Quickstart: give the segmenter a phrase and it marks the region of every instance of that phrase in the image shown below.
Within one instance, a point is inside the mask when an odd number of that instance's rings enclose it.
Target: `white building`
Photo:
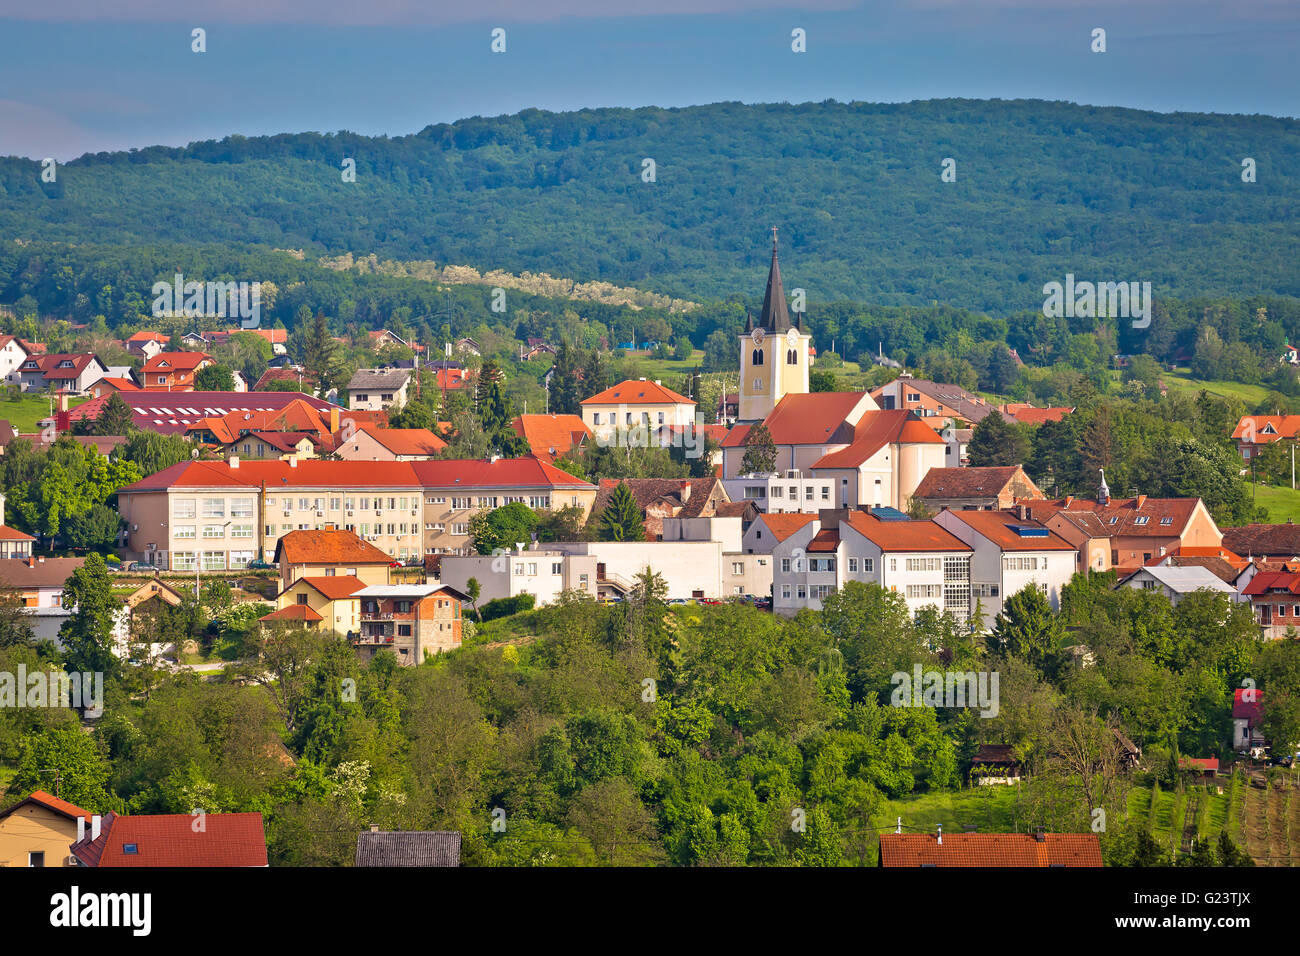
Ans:
[[[821,475],[806,475],[791,468],[783,473],[755,474],[741,475],[731,479],[723,479],[722,483],[730,499],[735,502],[751,500],[762,513],[809,512],[815,513],[823,509],[842,507],[837,494],[838,484],[833,478]]]
[[[1201,590],[1224,594],[1234,600],[1238,598],[1236,589],[1203,566],[1147,566],[1133,573],[1120,582],[1120,586],[1162,593],[1175,606],[1188,594]]]
[[[576,590],[597,597],[596,559],[589,555],[573,555],[547,547],[541,550],[514,550],[494,555],[446,555],[440,558],[440,582],[467,594],[469,579],[476,579],[480,586],[479,606],[493,599],[515,597],[526,593],[535,596],[537,606],[554,602],[564,590]]]
[[[973,549],[970,568],[972,598],[982,610],[984,627],[989,630],[1007,598],[1030,586],[1038,587],[1048,598],[1054,610],[1059,609],[1061,590],[1070,580],[1075,571],[1078,553],[1073,545],[1038,522],[1019,517],[1018,512],[1004,511],[952,511],[944,508],[934,519],[936,523]]]

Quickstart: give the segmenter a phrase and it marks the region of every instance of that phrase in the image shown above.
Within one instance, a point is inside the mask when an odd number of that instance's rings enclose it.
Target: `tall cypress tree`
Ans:
[[[599,527],[601,540],[612,541],[640,541],[645,539],[645,532],[640,509],[627,484],[620,482],[614,489],[606,506],[601,513]]]

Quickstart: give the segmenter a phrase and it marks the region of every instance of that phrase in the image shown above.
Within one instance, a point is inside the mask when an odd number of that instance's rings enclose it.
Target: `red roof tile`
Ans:
[[[1019,519],[1013,511],[956,511],[945,509],[949,515],[967,525],[1005,551],[1072,551],[1076,548],[1066,540],[1036,521]],[[1028,529],[1036,534],[1026,537],[1018,533],[1016,529]]]
[[[329,600],[333,601],[349,597],[367,585],[354,575],[335,575],[333,576],[305,576],[298,580],[312,587]]]
[[[1253,699],[1247,700],[1245,696],[1249,689],[1239,688],[1234,691],[1234,701],[1231,715],[1235,719],[1246,719],[1250,725],[1256,725],[1261,715],[1261,705],[1263,701],[1263,691],[1251,689],[1249,691],[1253,695]]]
[[[282,558],[290,564],[382,564],[387,567],[392,561],[391,557],[354,533],[346,530],[294,530],[282,536],[276,546],[275,561],[279,562]]]
[[[864,398],[866,393],[854,392],[822,392],[785,395],[763,421],[775,444],[850,444],[856,437],[855,425],[848,421],[848,417]],[[727,447],[743,447],[745,435],[738,426],[732,429],[723,445]]]
[[[653,381],[626,380],[582,401],[581,405],[626,405],[675,403],[695,405],[695,401]]]
[[[192,371],[204,362],[213,362],[211,356],[201,352],[161,352],[149,359],[141,369],[141,373],[164,373],[178,371]]]
[[[854,511],[849,513],[846,523],[852,528],[886,552],[928,552],[939,551],[970,552],[971,548],[933,521],[907,520],[883,520],[864,512]]]
[[[865,411],[854,428],[852,441],[846,448],[828,453],[812,465],[812,469],[827,468],[857,468],[886,446],[894,443],[909,444],[944,444],[944,440],[911,411]]]
[[[944,833],[940,844],[937,834],[903,833],[883,833],[880,837],[881,866],[890,867],[949,866],[954,867],[1045,867],[1059,865],[1074,867],[1099,867],[1103,865],[1099,840],[1095,833],[1067,834],[1042,833],[1041,839],[1025,833]]]
[[[322,616],[307,605],[300,605],[294,604],[270,613],[258,619],[261,621],[268,622],[291,621],[320,622],[324,620]]]
[[[809,513],[762,513],[755,519],[756,523],[760,523],[769,530],[778,542],[783,541],[810,523],[818,520],[818,515]]]
[[[0,812],[0,819],[8,816],[26,804],[36,804],[75,821],[79,816],[89,823],[92,816],[90,812],[41,790],[36,790],[14,805]]]
[[[428,429],[403,429],[381,428],[371,426],[362,429],[382,446],[395,455],[403,456],[432,455],[447,447],[447,443]]]
[[[512,423],[513,430],[528,442],[533,455],[543,461],[551,462],[591,437],[591,432],[580,416],[565,414],[531,414],[517,416]]]
[[[72,846],[72,852],[87,865],[106,867],[261,867],[268,866],[262,813],[248,813],[213,813],[204,815],[202,828],[195,827],[196,817],[190,814],[123,816],[110,813],[104,817],[100,837],[92,842],[89,837]]]

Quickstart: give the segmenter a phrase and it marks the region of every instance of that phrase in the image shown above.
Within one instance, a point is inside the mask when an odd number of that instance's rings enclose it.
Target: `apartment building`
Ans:
[[[491,600],[514,597],[524,594],[534,595],[537,606],[552,603],[565,591],[581,591],[593,597],[597,596],[597,558],[593,555],[574,555],[545,546],[537,550],[512,550],[495,555],[449,555],[442,558],[440,564],[440,580],[446,586],[465,593],[470,579],[478,580],[480,587],[479,606]]]
[[[936,516],[935,523],[971,547],[970,580],[973,604],[981,608],[985,630],[991,628],[1006,599],[1028,587],[1036,587],[1048,598],[1054,610],[1059,609],[1061,591],[1076,571],[1078,553],[1075,546],[1040,523],[1021,517],[1020,512],[979,510],[957,511],[945,509]]]
[[[743,475],[721,481],[731,501],[752,502],[759,511],[767,513],[807,512],[816,513],[823,509],[837,508],[843,506],[838,497],[839,483],[830,477],[822,475],[805,475],[800,471],[791,469],[781,473]]]
[[[224,462],[185,461],[119,490],[119,511],[128,524],[127,548],[155,567],[177,570],[225,571],[274,554],[282,537],[296,531],[345,530],[355,533],[392,558],[405,562],[429,553],[461,553],[469,548],[468,519],[476,512],[519,500],[538,510],[575,504],[587,515],[596,487],[534,459],[449,460],[401,462],[362,462],[314,460],[244,461],[234,457]]]
[[[365,587],[353,594],[360,602],[360,632],[352,640],[363,660],[368,660],[384,649],[392,650],[402,665],[415,665],[438,653],[459,647],[462,639],[462,602],[469,600],[467,595],[445,585],[386,585]]]
[[[658,381],[627,380],[580,402],[582,422],[596,439],[604,439],[621,429],[644,427],[656,435],[662,427],[684,427],[694,424],[696,402],[664,386]]]

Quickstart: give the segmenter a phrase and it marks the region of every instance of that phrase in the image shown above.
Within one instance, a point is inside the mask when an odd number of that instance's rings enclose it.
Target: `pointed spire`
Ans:
[[[1110,490],[1105,480],[1104,473],[1104,469],[1099,469],[1100,477],[1100,484],[1097,496],[1097,504],[1102,505],[1108,505],[1110,498]]]
[[[771,262],[762,310],[758,324],[765,328],[767,332],[783,333],[791,328],[791,324],[778,262],[777,231],[773,225],[773,245]]]

